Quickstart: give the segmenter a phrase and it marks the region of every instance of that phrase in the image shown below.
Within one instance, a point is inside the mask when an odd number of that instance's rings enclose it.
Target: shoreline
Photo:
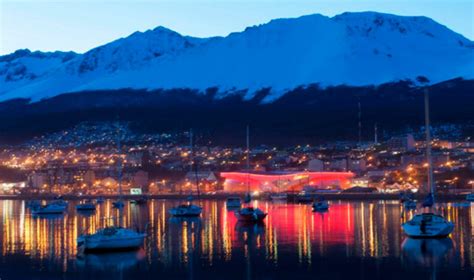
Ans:
[[[319,194],[317,195],[322,196],[327,200],[369,201],[374,200],[380,201],[395,200],[399,200],[400,198],[398,194],[367,193],[362,194],[356,193],[342,193],[338,194]],[[190,196],[190,194],[161,194],[139,195],[129,195],[122,195],[121,197],[127,200],[136,199],[144,196],[150,199],[184,200]],[[49,200],[54,199],[58,195],[44,194],[39,195],[0,195],[0,200]],[[243,198],[246,194],[236,193],[221,193],[217,194],[203,194],[198,197],[196,194],[193,194],[194,199],[219,200],[224,200],[231,196]],[[85,195],[81,196],[73,195],[63,195],[62,198],[66,200],[74,200],[95,199],[101,197],[107,199],[118,199],[120,195]],[[456,201],[462,201],[466,199],[466,194],[436,194],[436,199],[443,202]],[[288,202],[296,202],[296,195],[288,194]],[[264,195],[254,198],[257,200],[270,200],[269,195]],[[424,195],[415,195],[413,198],[419,201],[424,199]]]

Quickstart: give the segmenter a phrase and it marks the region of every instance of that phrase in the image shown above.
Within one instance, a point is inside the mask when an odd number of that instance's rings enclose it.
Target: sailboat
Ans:
[[[86,200],[86,201],[81,203],[77,205],[76,206],[76,210],[79,211],[95,211],[96,209],[96,207],[94,203],[90,200]]]
[[[247,193],[244,200],[245,203],[250,204],[247,206],[242,208],[235,212],[234,212],[239,222],[263,222],[268,213],[263,212],[261,209],[250,206],[251,199],[250,190],[249,178],[250,166],[250,162],[249,155],[250,157],[249,142],[249,128],[247,125],[247,148],[246,152],[247,182]]]
[[[198,206],[199,205],[192,204],[193,197],[189,196],[186,203],[170,209],[169,212],[172,216],[177,217],[195,217],[199,216],[202,212],[202,207]],[[191,161],[190,168],[192,172],[194,166],[196,188],[199,196],[199,180],[197,172],[197,167],[194,162],[193,141],[193,134],[191,129],[190,132],[190,137]]]
[[[447,220],[441,215],[433,213],[433,211],[414,215],[412,219],[403,224],[402,227],[406,235],[413,238],[440,238],[448,236],[454,230],[454,223]],[[430,131],[429,108],[429,99],[427,89],[424,93],[425,109],[425,123],[426,145],[426,153],[428,164],[428,170],[427,183],[430,189],[430,192],[423,202],[421,207],[431,209],[435,204],[435,192],[433,176],[433,171],[431,155],[431,138]]]
[[[143,245],[144,240],[146,237],[146,233],[141,233],[135,230],[119,226],[111,225],[97,230],[94,234],[86,234],[80,235],[77,239],[77,245],[79,250],[84,253],[100,251],[118,251],[138,249]]]
[[[329,205],[328,201],[323,198],[324,197],[319,197],[318,201],[315,201],[312,206],[314,212],[325,212],[329,210]]]
[[[132,229],[123,227],[121,225],[123,213],[123,206],[118,208],[119,214],[119,225],[107,225],[103,228],[99,229],[93,234],[82,234],[77,239],[77,245],[79,250],[85,253],[93,251],[103,251],[126,250],[136,249],[142,246],[147,233],[142,233]],[[122,196],[121,183],[119,180],[119,192]],[[120,143],[118,140],[119,151],[120,153]],[[121,197],[118,202],[122,202]]]

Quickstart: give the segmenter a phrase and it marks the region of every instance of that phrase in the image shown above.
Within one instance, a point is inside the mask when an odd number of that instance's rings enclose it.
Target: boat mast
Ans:
[[[246,160],[247,178],[247,185],[248,193],[250,193],[249,176],[250,176],[249,171],[250,173],[250,161],[249,154],[250,156],[249,145],[249,125],[247,125],[246,130]]]
[[[197,166],[195,162],[194,161],[194,156],[193,137],[193,132],[191,128],[190,131],[190,150],[191,164],[190,169],[192,173],[193,169],[194,166],[194,169],[195,181],[197,193],[198,199],[200,195],[199,186],[199,179],[198,175]]]
[[[428,168],[428,174],[427,179],[428,187],[432,196],[433,196],[433,203],[434,201],[434,192],[435,194],[434,186],[432,161],[431,150],[431,136],[430,129],[431,131],[430,125],[429,104],[429,98],[428,89],[424,89],[424,96],[425,118],[425,125],[426,147],[426,153]]]
[[[118,163],[117,168],[118,180],[119,200],[120,202],[122,198],[122,169],[121,150],[121,143],[120,138],[121,132],[119,127],[119,123],[117,121],[117,143]]]

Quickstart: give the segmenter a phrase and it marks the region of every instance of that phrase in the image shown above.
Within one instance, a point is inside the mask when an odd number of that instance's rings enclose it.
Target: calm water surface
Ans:
[[[204,208],[202,217],[193,219],[174,219],[166,211],[180,201],[154,200],[140,206],[127,204],[123,217],[123,223],[128,226],[148,231],[148,237],[141,251],[107,254],[94,254],[78,257],[75,241],[77,236],[84,232],[92,232],[106,222],[102,217],[117,216],[117,210],[113,210],[109,201],[101,205],[95,213],[89,216],[80,215],[75,212],[75,202],[70,203],[68,213],[61,216],[42,218],[33,217],[25,201],[2,200],[0,204],[0,280],[17,279],[452,279],[473,279],[472,265],[474,261],[473,235],[474,207],[456,207],[451,204],[443,204],[443,214],[457,224],[451,238],[427,241],[406,239],[400,228],[401,221],[410,217],[410,213],[403,216],[399,202],[332,202],[330,211],[323,214],[311,212],[311,205],[287,204],[276,204],[260,201],[252,202],[270,213],[263,225],[248,226],[239,224],[231,211],[226,210],[224,201],[207,200],[199,202]]]

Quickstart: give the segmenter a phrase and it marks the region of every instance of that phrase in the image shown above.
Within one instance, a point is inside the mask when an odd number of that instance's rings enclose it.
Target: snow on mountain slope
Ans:
[[[41,78],[77,56],[77,54],[73,52],[41,52],[37,51],[33,52],[27,49],[22,49],[8,55],[0,56],[0,87],[1,91],[5,91],[11,89],[25,85]]]
[[[474,79],[474,43],[456,33],[426,17],[406,17],[370,12],[360,13],[345,13],[331,18],[320,15],[311,15],[293,19],[278,19],[262,25],[250,27],[243,32],[233,33],[226,37],[203,39],[184,37],[175,32],[161,27],[142,33],[137,32],[126,38],[101,46],[75,58],[39,79],[31,80],[19,86],[11,86],[0,89],[0,100],[21,97],[32,98],[33,101],[67,92],[101,89],[135,88],[139,89],[178,88],[192,88],[204,90],[210,87],[218,87],[221,94],[229,94],[237,90],[246,90],[248,98],[261,88],[272,88],[272,95],[265,101],[271,101],[293,88],[316,83],[323,85],[373,85],[405,79],[415,80],[418,76],[426,76],[432,83],[459,77]]]

